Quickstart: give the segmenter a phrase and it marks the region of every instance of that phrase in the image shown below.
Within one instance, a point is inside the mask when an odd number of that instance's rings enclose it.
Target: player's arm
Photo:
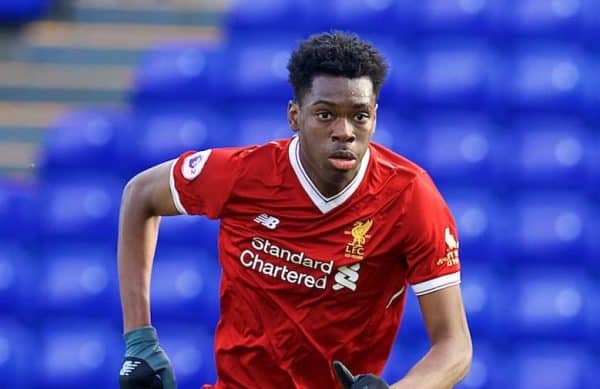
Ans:
[[[454,285],[419,297],[419,302],[427,331],[431,344],[430,350],[408,373],[403,379],[390,387],[394,389],[402,389],[406,388],[415,389],[434,389],[451,388],[463,379],[470,368],[472,353],[471,339],[467,323],[459,285]]]
[[[125,389],[176,389],[176,383],[169,358],[159,345],[156,330],[151,326],[149,292],[152,267],[158,235],[160,216],[178,214],[170,190],[170,173],[172,160],[142,172],[129,181],[123,192],[121,204],[118,240],[118,265],[119,281],[124,324],[126,348],[125,356],[119,376],[120,388]]]
[[[122,196],[119,225],[118,244],[118,272],[125,331],[144,326],[150,325],[150,315],[149,294],[151,271],[158,235],[160,216],[179,214],[173,202],[169,184],[172,161],[168,161],[149,169],[137,175],[127,183]]]

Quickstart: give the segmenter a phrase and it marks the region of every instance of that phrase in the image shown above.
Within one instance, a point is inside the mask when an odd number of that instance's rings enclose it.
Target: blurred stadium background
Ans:
[[[290,135],[284,114],[290,94],[285,67],[291,48],[310,33],[334,28],[351,30],[376,43],[391,62],[391,75],[382,92],[376,140],[420,163],[431,172],[455,214],[461,235],[464,297],[476,350],[471,372],[459,388],[600,388],[597,378],[600,363],[600,0],[241,0],[227,5],[218,0],[1,0],[0,9],[0,388],[114,388],[123,351],[115,250],[120,192],[127,179],[141,169],[174,157],[184,150],[256,143]],[[216,243],[217,225],[202,218],[164,218],[153,278],[153,316],[163,343],[173,360],[181,388],[196,388],[215,379],[212,335],[218,315]],[[391,380],[400,377],[428,347],[414,296],[410,295],[404,323],[384,376]]]

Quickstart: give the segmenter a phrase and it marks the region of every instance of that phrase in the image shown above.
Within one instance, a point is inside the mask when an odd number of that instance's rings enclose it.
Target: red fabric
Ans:
[[[459,271],[460,265],[439,262],[449,252],[444,238],[447,227],[456,238],[456,229],[451,215],[434,185],[423,170],[409,161],[376,144],[370,146],[371,157],[365,177],[355,193],[339,206],[324,214],[313,204],[292,168],[288,151],[290,140],[280,140],[258,147],[213,150],[199,175],[190,181],[181,174],[183,159],[192,153],[183,154],[173,169],[175,186],[180,199],[187,212],[222,219],[219,239],[220,261],[223,271],[220,294],[221,318],[216,331],[216,354],[218,381],[214,386],[205,385],[203,389],[246,388],[338,388],[331,366],[332,360],[339,359],[355,373],[381,373],[390,352],[403,313],[406,291],[393,301],[391,297],[410,282],[417,283]],[[356,243],[351,232],[356,222],[369,222],[371,228]],[[262,214],[279,219],[275,227],[271,229],[254,220]]]

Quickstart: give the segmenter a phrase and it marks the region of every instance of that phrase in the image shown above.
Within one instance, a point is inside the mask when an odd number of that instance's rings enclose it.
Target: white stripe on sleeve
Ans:
[[[188,214],[185,208],[181,202],[180,199],[179,194],[175,186],[174,170],[175,164],[176,166],[177,159],[174,159],[171,165],[170,172],[170,188],[172,196],[173,201],[175,205],[175,206],[181,215],[182,214],[187,215]]]
[[[434,292],[451,286],[460,284],[461,281],[460,276],[460,272],[454,273],[442,276],[413,285],[412,286],[414,293],[418,296]]]

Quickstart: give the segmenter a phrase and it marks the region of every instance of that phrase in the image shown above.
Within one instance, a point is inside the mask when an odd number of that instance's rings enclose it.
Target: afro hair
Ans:
[[[314,77],[320,75],[340,76],[350,78],[369,77],[373,85],[374,93],[378,95],[387,73],[388,65],[379,51],[371,44],[362,40],[355,34],[337,31],[330,33],[323,33],[311,36],[300,44],[297,50],[293,52],[287,66],[289,73],[289,81],[293,89],[296,100],[301,100],[310,90]]]

